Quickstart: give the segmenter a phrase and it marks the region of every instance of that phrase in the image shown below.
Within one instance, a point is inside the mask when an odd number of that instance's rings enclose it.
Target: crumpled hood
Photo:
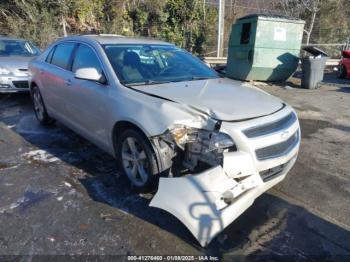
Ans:
[[[283,107],[282,101],[275,97],[270,95],[259,89],[242,82],[224,78],[217,78],[219,79],[201,80],[154,85],[142,86],[136,86],[132,88],[154,95],[164,98],[183,104],[190,106],[198,110],[204,111],[210,116],[215,119],[225,121],[234,121],[254,118],[267,115],[275,112]]]
[[[35,58],[36,57],[30,56],[0,56],[0,66],[2,66],[12,71],[15,71],[19,69],[28,69],[28,65],[31,60]]]

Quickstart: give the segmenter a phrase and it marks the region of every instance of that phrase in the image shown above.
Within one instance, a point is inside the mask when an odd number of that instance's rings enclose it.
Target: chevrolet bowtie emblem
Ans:
[[[282,140],[283,139],[287,139],[289,136],[289,131],[285,130],[287,131],[283,131],[281,135]]]

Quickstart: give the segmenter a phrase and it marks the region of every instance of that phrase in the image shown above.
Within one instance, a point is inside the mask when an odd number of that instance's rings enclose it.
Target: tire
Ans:
[[[55,123],[55,119],[51,118],[48,114],[42,97],[39,88],[36,86],[34,86],[31,91],[31,95],[32,99],[34,112],[37,119],[40,123],[41,124],[46,126],[51,125],[52,125]]]
[[[338,73],[339,78],[344,78],[342,79],[346,78],[347,74],[347,70],[345,66],[343,65],[342,64],[339,68],[339,75]]]
[[[121,133],[117,143],[116,150],[117,158],[119,166],[123,175],[129,179],[133,188],[140,192],[148,192],[155,189],[159,178],[158,163],[155,153],[149,141],[140,131],[133,129],[128,129]]]

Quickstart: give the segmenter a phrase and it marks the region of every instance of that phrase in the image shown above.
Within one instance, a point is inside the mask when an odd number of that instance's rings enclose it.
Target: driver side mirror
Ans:
[[[88,80],[97,82],[102,84],[106,84],[107,83],[106,76],[105,78],[104,74],[101,74],[94,68],[81,68],[77,70],[75,74],[75,78],[84,80]]]

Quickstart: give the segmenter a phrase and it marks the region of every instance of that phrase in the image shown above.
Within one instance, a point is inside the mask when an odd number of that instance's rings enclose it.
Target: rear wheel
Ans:
[[[42,125],[50,125],[54,123],[56,121],[48,115],[44,102],[38,87],[36,86],[35,85],[32,89],[32,96],[33,106],[36,118]]]
[[[128,178],[131,183],[137,190],[142,192],[151,190],[155,187],[158,176],[157,160],[155,156],[154,152],[147,138],[140,132],[136,130],[132,129],[126,129],[121,135],[118,140],[117,146],[116,150],[117,150],[118,161],[121,168],[123,174]]]
[[[345,66],[343,65],[342,64],[339,68],[339,72],[338,74],[339,78],[346,78],[347,74],[347,70]]]

